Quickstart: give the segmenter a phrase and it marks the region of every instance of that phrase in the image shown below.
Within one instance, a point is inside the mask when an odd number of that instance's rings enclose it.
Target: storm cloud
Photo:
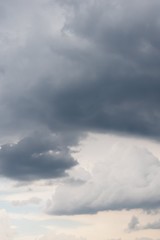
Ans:
[[[7,17],[10,12],[15,16],[18,10],[4,3],[6,14],[4,21],[7,30],[3,31],[2,35],[6,34],[9,42],[1,41],[6,49],[4,53],[5,58],[1,59],[2,76],[7,83],[2,83],[2,102],[1,113],[2,117],[0,130],[6,134],[28,132],[42,127],[49,128],[52,132],[67,131],[77,132],[98,131],[109,131],[146,136],[159,139],[160,131],[159,122],[160,118],[159,101],[160,82],[159,61],[159,14],[160,5],[158,1],[147,1],[135,2],[130,4],[126,1],[90,1],[46,1],[38,5],[33,1],[33,9],[30,14],[23,0],[19,7],[23,13],[25,8],[24,25],[20,23],[11,30],[11,23]],[[16,32],[23,28],[24,33],[21,35]],[[53,26],[49,18],[56,20]],[[13,40],[13,31],[15,36],[19,41]]]
[[[160,58],[159,54],[160,46],[160,19],[159,14],[160,4],[158,0],[135,1],[131,3],[125,0],[113,1],[91,1],[77,1],[35,1],[29,2],[16,0],[14,4],[10,0],[1,2],[1,6],[0,59],[1,88],[0,93],[0,114],[1,118],[0,125],[1,144],[0,155],[0,175],[23,181],[54,178],[66,176],[66,171],[77,164],[71,155],[69,148],[76,145],[89,132],[111,132],[123,134],[143,136],[159,140],[160,134],[160,110],[159,106],[160,98],[160,71],[159,66]],[[41,136],[35,138],[33,132],[38,132]],[[54,134],[54,141],[47,138]],[[139,208],[144,202],[135,205]],[[116,208],[122,208],[118,204]]]

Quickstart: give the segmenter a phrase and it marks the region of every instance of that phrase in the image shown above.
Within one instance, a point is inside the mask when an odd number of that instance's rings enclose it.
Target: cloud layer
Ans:
[[[160,5],[158,1],[145,1],[130,3],[124,0],[116,1],[89,1],[50,1],[32,2],[32,12],[23,0],[18,6],[19,0],[15,6],[3,2],[3,27],[1,32],[3,56],[1,60],[2,89],[1,102],[1,132],[6,135],[11,134],[17,135],[26,134],[34,129],[48,128],[52,131],[72,132],[93,131],[115,131],[148,136],[159,138],[160,133],[159,118],[159,92],[160,86],[159,73],[159,13]],[[18,12],[22,12],[19,17]]]

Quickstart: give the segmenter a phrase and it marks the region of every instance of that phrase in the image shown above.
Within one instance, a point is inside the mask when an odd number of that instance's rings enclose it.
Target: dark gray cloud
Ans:
[[[159,125],[159,94],[160,89],[159,74],[159,56],[157,53],[159,50],[159,17],[157,9],[160,8],[158,1],[153,1],[152,4],[147,0],[144,4],[136,2],[128,4],[127,1],[102,1],[98,2],[90,1],[83,1],[77,5],[77,0],[75,5],[71,2],[73,12],[65,26],[66,31],[70,31],[81,39],[88,41],[93,45],[92,52],[88,52],[88,56],[83,61],[79,61],[81,66],[83,64],[83,68],[86,74],[82,76],[78,84],[74,83],[68,88],[62,91],[56,98],[58,103],[55,107],[56,111],[56,115],[61,121],[86,130],[117,131],[133,134],[145,135],[155,137],[159,137],[160,130]]]
[[[159,106],[160,98],[160,75],[159,64],[160,60],[159,53],[160,48],[159,17],[160,4],[158,0],[148,1],[135,1],[131,3],[126,0],[74,1],[33,1],[29,4],[25,1],[1,1],[2,9],[0,38],[1,42],[0,49],[1,53],[0,60],[1,89],[0,96],[0,114],[1,118],[0,125],[1,143],[13,142],[18,139],[18,144],[11,147],[8,143],[2,147],[0,153],[1,175],[18,179],[50,178],[64,175],[65,170],[71,167],[74,162],[69,153],[66,155],[62,153],[61,160],[51,161],[50,155],[38,156],[39,165],[33,156],[35,151],[31,146],[24,149],[24,137],[29,136],[35,131],[41,132],[43,130],[61,137],[61,145],[63,149],[76,145],[81,138],[89,131],[96,132],[116,132],[124,134],[139,135],[160,139],[160,110]],[[43,153],[43,148],[41,144],[37,154]],[[56,170],[57,161],[61,166],[61,170]],[[24,160],[20,162],[20,153]],[[26,174],[30,172],[30,176]]]
[[[23,85],[21,86],[18,79],[18,93],[16,89],[7,96],[7,110],[12,122],[8,120],[4,122],[3,127],[10,130],[15,129],[18,120],[22,132],[25,128],[37,128],[40,126],[47,126],[53,131],[70,131],[74,132],[79,131],[111,131],[123,133],[143,135],[155,138],[159,138],[160,132],[160,127],[159,122],[160,118],[159,101],[160,84],[159,77],[160,76],[159,65],[160,58],[158,52],[160,48],[159,41],[159,14],[160,5],[158,1],[137,3],[138,1],[128,4],[125,0],[117,1],[88,1],[75,1],[75,4],[71,1],[60,1],[65,20],[61,27],[62,32],[56,36],[47,35],[45,29],[41,29],[39,33],[39,39],[33,34],[32,41],[27,43],[17,56],[19,61],[23,60],[27,63],[20,70],[17,66],[17,63],[11,63],[17,68],[19,79],[24,73],[29,76],[23,76],[25,82],[29,79],[35,82],[25,89]],[[15,71],[11,70],[12,77],[15,78]],[[35,26],[39,27],[38,23],[33,22]],[[13,61],[15,57],[13,54]]]
[[[71,157],[69,150],[62,145],[60,141],[58,142],[56,138],[49,136],[44,136],[41,134],[35,134],[35,135],[25,138],[15,144],[11,144],[1,145],[0,154],[0,175],[11,178],[17,180],[28,181],[42,179],[55,178],[67,176],[66,171],[78,163]]]

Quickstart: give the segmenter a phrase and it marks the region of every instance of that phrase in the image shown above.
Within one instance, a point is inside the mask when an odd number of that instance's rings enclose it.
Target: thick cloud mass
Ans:
[[[79,65],[83,67],[83,75],[79,76],[80,80],[61,92],[56,98],[58,103],[55,107],[56,111],[56,115],[59,119],[78,128],[94,130],[100,130],[119,131],[134,134],[146,135],[154,137],[159,137],[160,130],[159,123],[159,93],[160,89],[159,72],[159,57],[158,53],[159,49],[159,16],[157,11],[160,7],[159,1],[148,2],[150,1],[129,3],[126,1],[81,1],[78,5],[77,0],[72,15],[66,24],[65,29],[81,39],[88,41],[92,47],[86,50],[87,55],[82,61],[79,55],[74,56],[74,60],[79,62]]]
[[[11,145],[7,144],[8,145],[2,145],[0,151],[0,172],[1,176],[5,176],[13,179],[26,181],[40,179],[44,179],[62,177],[66,175],[65,171],[78,163],[71,157],[69,152],[67,148],[66,149],[60,145],[60,142],[56,142],[53,137],[45,137],[39,134],[36,134],[31,137],[25,138],[16,144]]]
[[[160,194],[159,190],[160,186],[160,164],[159,160],[147,151],[142,149],[131,147],[127,147],[120,145],[110,149],[103,161],[100,157],[91,171],[90,169],[90,179],[85,183],[78,187],[72,184],[65,184],[57,188],[56,192],[52,200],[48,202],[47,211],[52,214],[56,214],[61,215],[66,214],[87,214],[96,213],[99,211],[130,209],[156,209],[160,207]],[[134,218],[130,227],[136,227],[137,223]]]

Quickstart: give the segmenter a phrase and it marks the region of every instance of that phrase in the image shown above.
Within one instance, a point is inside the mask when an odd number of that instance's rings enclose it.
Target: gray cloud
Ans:
[[[75,55],[75,62],[77,59],[85,72],[78,83],[72,85],[56,96],[58,104],[55,107],[56,116],[62,121],[70,125],[84,129],[103,131],[118,131],[133,134],[137,134],[158,137],[160,129],[158,124],[159,120],[159,93],[160,87],[159,80],[159,69],[158,65],[159,59],[157,52],[159,48],[158,40],[158,20],[159,18],[157,9],[160,8],[158,1],[149,2],[145,0],[145,6],[135,1],[134,4],[128,4],[127,1],[100,1],[100,3],[92,1],[83,1],[78,4],[76,0],[73,12],[66,24],[65,29],[81,39],[85,39],[93,46],[92,50],[88,49],[87,55],[83,62]]]
[[[14,206],[18,207],[21,206],[26,206],[24,205],[32,204],[36,205],[40,204],[42,200],[41,199],[36,197],[32,197],[32,198],[24,200],[15,200],[11,202]]]
[[[160,229],[160,219],[153,222],[148,223],[144,225],[142,224],[140,224],[139,219],[137,217],[133,216],[130,222],[129,222],[127,230],[130,232],[133,231],[142,230],[149,229],[147,230],[152,229],[158,229],[156,230]]]
[[[28,181],[32,180],[41,179],[55,178],[67,176],[66,171],[78,163],[71,157],[69,150],[62,145],[60,141],[58,142],[54,136],[44,136],[38,133],[23,139],[15,144],[11,144],[1,145],[0,154],[0,175],[18,180]]]
[[[130,231],[134,231],[139,229],[139,219],[135,216],[133,216],[130,222],[129,222],[127,230],[130,232]]]

